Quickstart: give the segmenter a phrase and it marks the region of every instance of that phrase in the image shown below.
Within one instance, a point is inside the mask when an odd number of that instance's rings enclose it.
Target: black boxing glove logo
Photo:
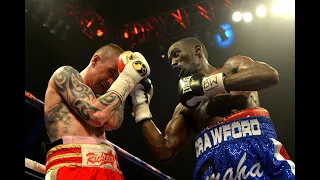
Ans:
[[[136,61],[132,63],[132,65],[135,70],[140,76],[144,77],[147,73],[147,68],[145,64],[144,64],[140,61]]]

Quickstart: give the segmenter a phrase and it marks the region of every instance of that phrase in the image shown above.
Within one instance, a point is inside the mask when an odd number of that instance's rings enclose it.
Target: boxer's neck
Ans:
[[[209,63],[205,63],[207,64],[202,65],[201,69],[201,73],[202,73],[206,75],[210,75],[212,72],[213,71],[217,68],[212,67]]]
[[[87,66],[85,69],[80,72],[80,74],[84,82],[84,84],[89,85],[90,83],[89,75],[88,68]]]

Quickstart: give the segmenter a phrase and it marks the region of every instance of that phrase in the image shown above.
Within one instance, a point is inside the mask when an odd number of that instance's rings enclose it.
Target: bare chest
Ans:
[[[237,91],[235,92],[230,92],[230,94],[220,95],[214,97],[210,99],[204,100],[197,109],[193,110],[191,114],[192,118],[195,132],[201,132],[205,128],[216,123],[226,117],[241,110],[252,107],[258,107],[259,105],[258,96],[257,92],[245,91]]]

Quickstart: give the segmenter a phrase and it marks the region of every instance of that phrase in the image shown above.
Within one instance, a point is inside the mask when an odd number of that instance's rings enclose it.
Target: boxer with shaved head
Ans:
[[[150,74],[150,68],[143,55],[138,52],[123,51],[122,48],[114,44],[107,44],[96,51],[93,55],[87,67],[80,72],[71,66],[63,66],[58,68],[52,75],[49,81],[45,96],[44,109],[46,130],[51,142],[46,149],[46,180],[75,180],[108,179],[119,180],[124,179],[118,163],[117,155],[112,145],[106,141],[105,131],[115,130],[121,126],[123,120],[124,104],[129,94],[139,82]]]
[[[255,61],[248,57],[240,55],[229,58],[222,67],[213,67],[208,62],[208,53],[204,45],[197,38],[189,37],[180,40],[172,44],[168,51],[168,58],[174,71],[179,75],[180,102],[176,107],[171,119],[168,123],[163,135],[152,120],[152,115],[148,118],[137,121],[141,125],[144,138],[154,154],[160,161],[165,162],[172,158],[182,147],[190,136],[190,132],[193,131],[198,134],[195,139],[195,148],[197,160],[193,175],[193,180],[221,179],[225,180],[234,179],[280,179],[295,179],[295,165],[290,159],[284,147],[278,140],[268,111],[260,106],[258,91],[275,86],[279,81],[279,76],[277,71],[265,62]],[[151,92],[146,93],[145,100],[136,105],[150,114],[149,104],[152,96],[148,96]],[[133,90],[132,96],[142,96],[144,89],[140,87],[140,89]]]

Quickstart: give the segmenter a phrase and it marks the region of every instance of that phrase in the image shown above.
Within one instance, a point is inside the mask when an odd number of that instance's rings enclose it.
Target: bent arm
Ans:
[[[108,121],[114,125],[112,126],[118,127],[122,123],[124,106],[122,100],[118,96],[118,95],[112,92],[107,92],[103,95],[97,98],[92,90],[88,86],[84,84],[83,80],[78,71],[73,68],[69,66],[64,66],[55,71],[49,82],[49,85],[53,86],[56,90],[63,98],[72,109],[84,120],[90,125],[94,127],[101,127]]]
[[[233,73],[225,77],[224,81],[224,85],[227,91],[258,91],[262,89],[268,88],[275,85],[279,83],[279,76],[277,71],[273,68],[267,64],[262,62],[254,61],[250,58],[245,56],[234,56],[227,60],[225,64],[224,63],[224,68],[228,68]]]
[[[187,140],[190,134],[190,129],[183,116],[181,113],[184,107],[180,104],[176,108],[173,117],[169,122],[166,127],[165,131],[165,135],[163,135],[153,122],[152,120],[143,122],[142,125],[142,132],[146,142],[152,151],[155,156],[162,162],[166,162],[172,158],[181,148]]]

